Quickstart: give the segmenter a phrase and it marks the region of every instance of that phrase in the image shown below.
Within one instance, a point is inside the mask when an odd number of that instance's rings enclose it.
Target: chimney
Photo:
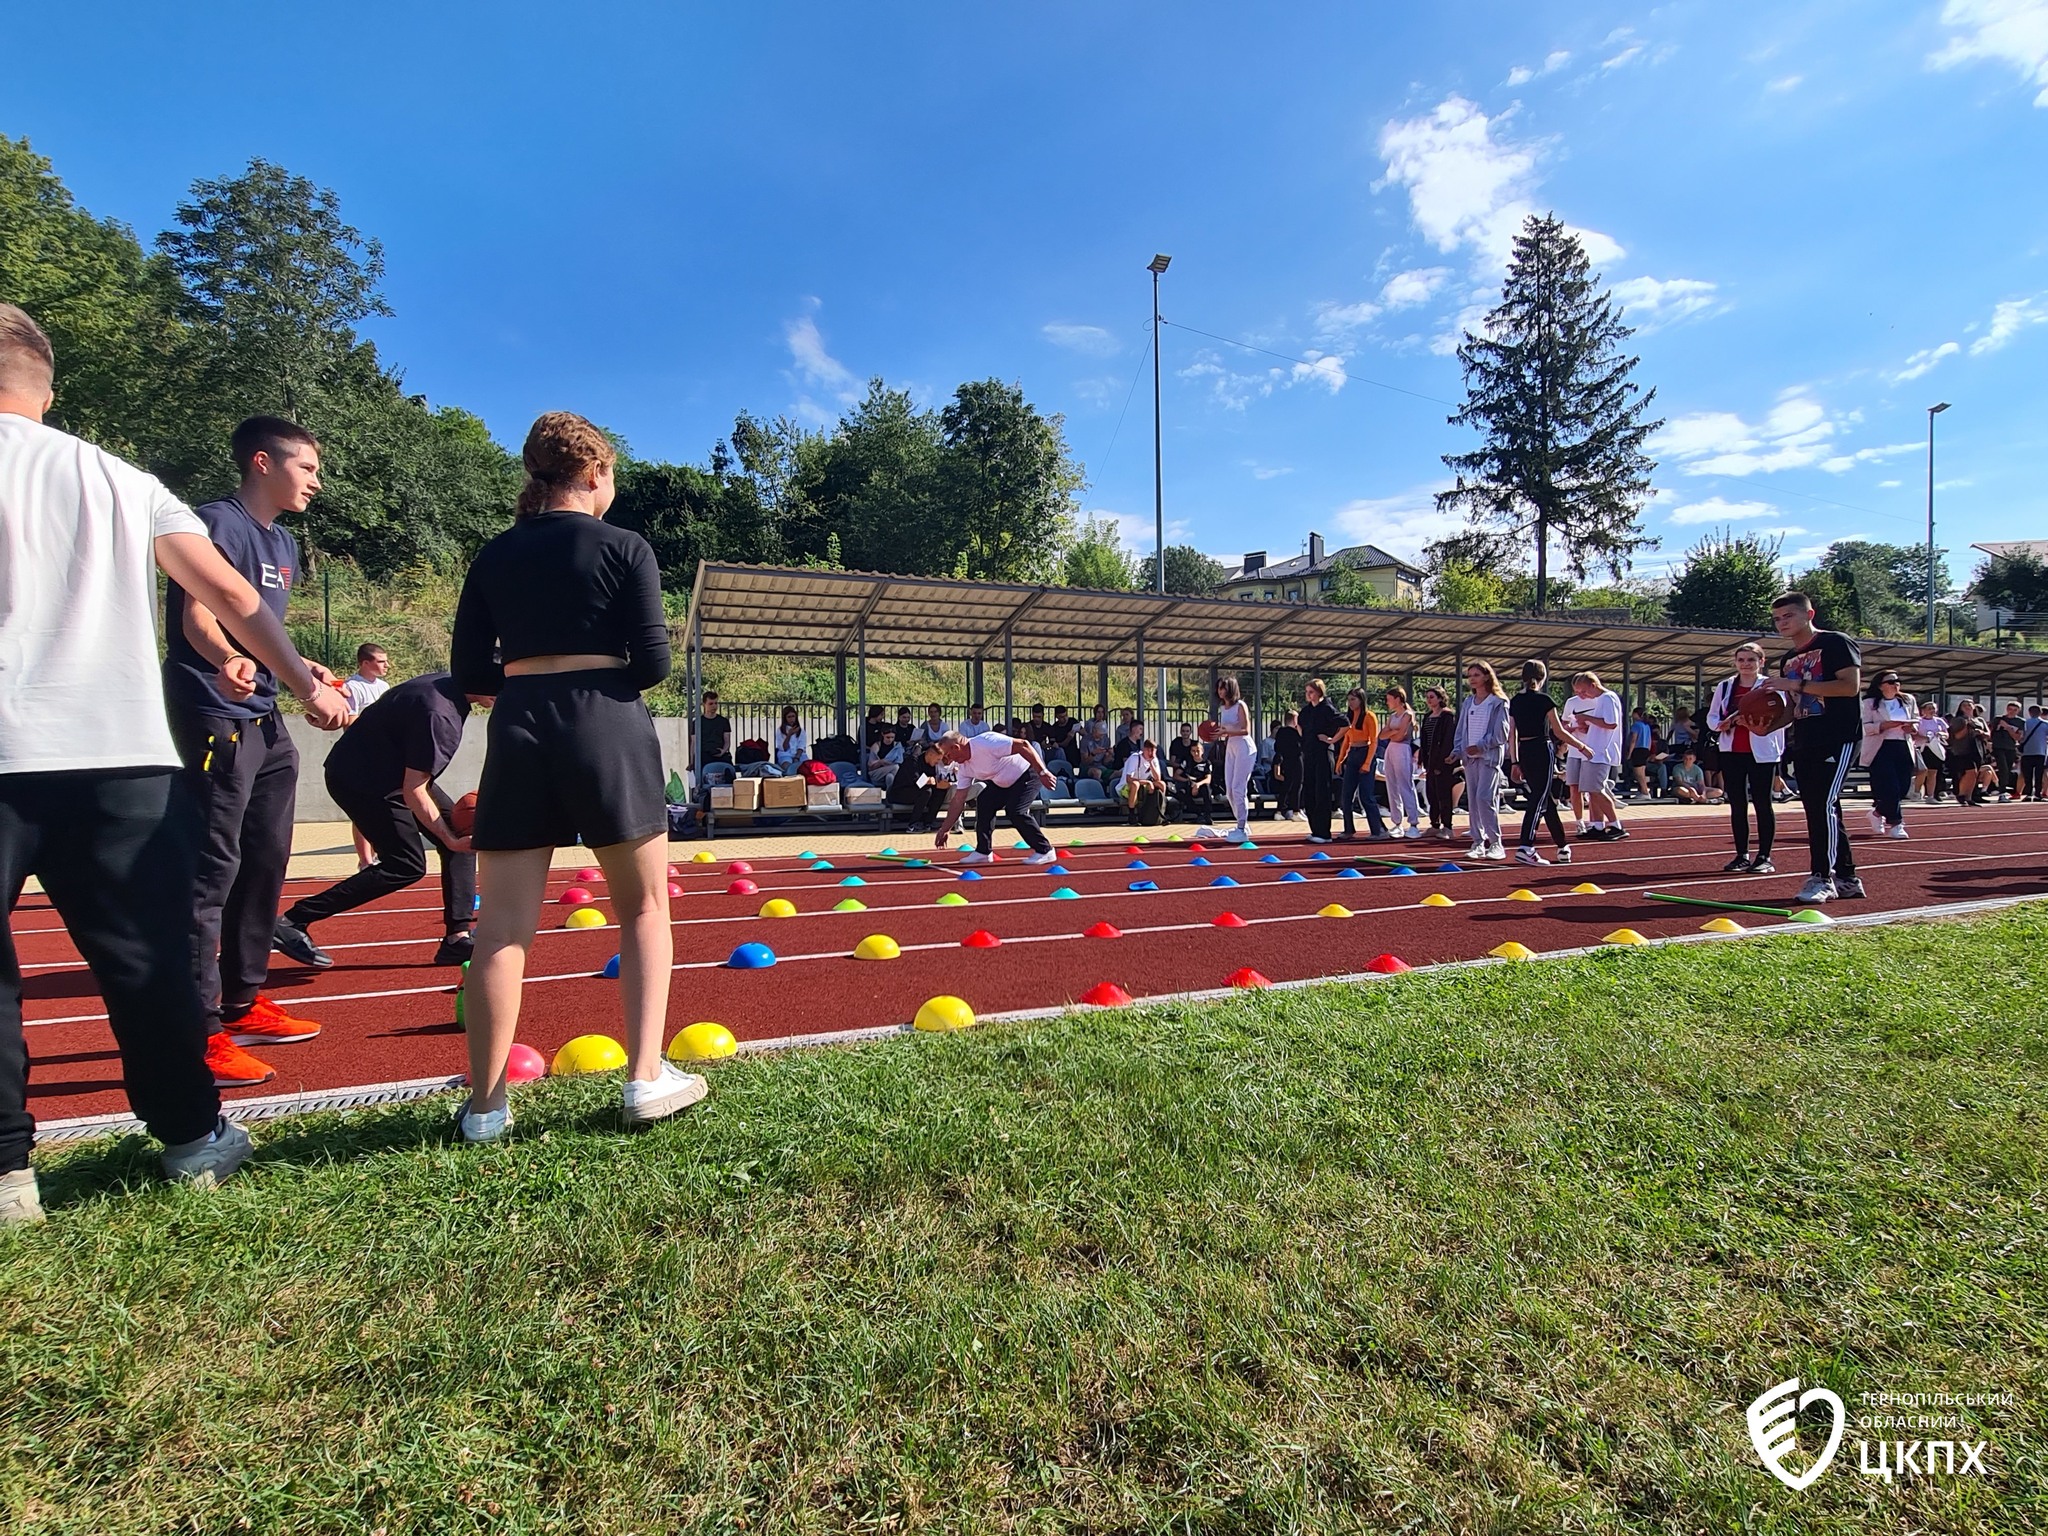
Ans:
[[[1308,553],[1310,566],[1313,567],[1321,564],[1324,559],[1324,542],[1320,533],[1311,531],[1308,537],[1309,541]]]
[[[1266,552],[1262,550],[1254,552],[1248,552],[1244,555],[1241,574],[1245,577],[1253,576],[1263,569],[1266,562]]]

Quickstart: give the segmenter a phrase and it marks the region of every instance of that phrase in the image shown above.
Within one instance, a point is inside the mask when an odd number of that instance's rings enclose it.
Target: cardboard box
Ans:
[[[760,787],[760,808],[764,810],[802,809],[806,803],[806,783],[799,777],[765,778],[757,781]]]
[[[711,807],[715,810],[755,810],[758,806],[759,787],[763,781],[753,778],[738,778],[731,785],[711,787]]]
[[[885,801],[885,792],[881,787],[869,785],[847,785],[844,791],[845,804],[849,809],[878,807]]]
[[[806,785],[806,805],[812,809],[838,809],[840,805],[841,787],[835,783],[830,785]]]

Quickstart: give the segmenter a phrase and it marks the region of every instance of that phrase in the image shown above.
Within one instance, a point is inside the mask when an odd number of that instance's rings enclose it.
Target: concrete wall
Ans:
[[[287,726],[302,758],[295,819],[302,822],[346,820],[326,792],[323,769],[326,755],[337,735],[315,729],[299,715],[285,715]],[[456,797],[478,788],[486,747],[487,715],[477,711],[466,720],[463,742],[439,783]],[[680,717],[656,717],[653,721],[660,745],[664,775],[684,770],[687,753],[685,731],[688,721]]]

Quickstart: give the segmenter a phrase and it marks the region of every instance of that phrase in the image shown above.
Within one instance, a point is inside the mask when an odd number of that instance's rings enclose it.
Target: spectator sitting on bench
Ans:
[[[914,731],[914,723],[909,705],[898,706],[894,729],[896,742],[907,750]]]
[[[938,703],[928,704],[927,716],[909,736],[910,749],[915,754],[921,754],[924,749],[948,731],[951,727]]]
[[[809,742],[795,707],[784,705],[771,759],[775,767],[784,774],[794,773],[809,756]]]
[[[900,768],[892,774],[885,790],[885,802],[905,812],[908,832],[935,831],[943,814],[953,786],[953,780],[948,768],[928,766],[923,752],[908,756]]]
[[[1127,819],[1134,824],[1156,825],[1163,819],[1164,805],[1168,786],[1160,764],[1155,743],[1142,737],[1141,729],[1134,721],[1132,729],[1140,732],[1134,750],[1129,753],[1121,766],[1117,787],[1127,809]]]
[[[905,758],[904,750],[897,740],[895,727],[885,721],[881,724],[877,739],[868,751],[864,767],[865,776],[871,783],[887,789],[899,772]]]
[[[1054,718],[1047,727],[1044,753],[1049,762],[1056,757],[1065,762],[1067,775],[1071,776],[1076,749],[1075,740],[1075,722],[1066,706],[1055,706]]]
[[[1671,796],[1681,802],[1689,804],[1708,804],[1710,798],[1706,787],[1704,771],[1698,766],[1696,749],[1688,744],[1680,750],[1680,761],[1669,769],[1669,787]]]
[[[1106,785],[1115,770],[1111,755],[1115,744],[1109,725],[1107,707],[1097,704],[1090,720],[1083,725],[1078,734],[1078,775]]]
[[[1184,722],[1179,725],[1175,739],[1168,749],[1168,772],[1177,781],[1185,769],[1190,757],[1190,746],[1196,739],[1193,723]]]
[[[1141,722],[1132,719],[1126,723],[1113,751],[1111,762],[1120,775],[1128,760],[1139,753],[1142,748],[1148,745]]]
[[[1174,771],[1173,778],[1176,791],[1199,821],[1206,824],[1214,818],[1216,798],[1216,761],[1204,743],[1190,736],[1186,755]]]

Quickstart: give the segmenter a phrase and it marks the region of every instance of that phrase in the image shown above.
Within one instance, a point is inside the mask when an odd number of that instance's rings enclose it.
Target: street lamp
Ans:
[[[1163,521],[1163,463],[1162,454],[1159,278],[1170,266],[1171,256],[1156,253],[1146,269],[1152,274],[1152,353],[1154,365],[1155,448],[1155,592],[1163,597],[1166,591]],[[1164,741],[1166,734],[1166,668],[1162,665],[1158,670],[1156,699],[1160,724],[1156,739]]]
[[[1934,480],[1934,417],[1950,408],[1950,403],[1942,402],[1928,408],[1927,530],[1926,617],[1925,632],[1926,644],[1935,644],[1935,607]]]

